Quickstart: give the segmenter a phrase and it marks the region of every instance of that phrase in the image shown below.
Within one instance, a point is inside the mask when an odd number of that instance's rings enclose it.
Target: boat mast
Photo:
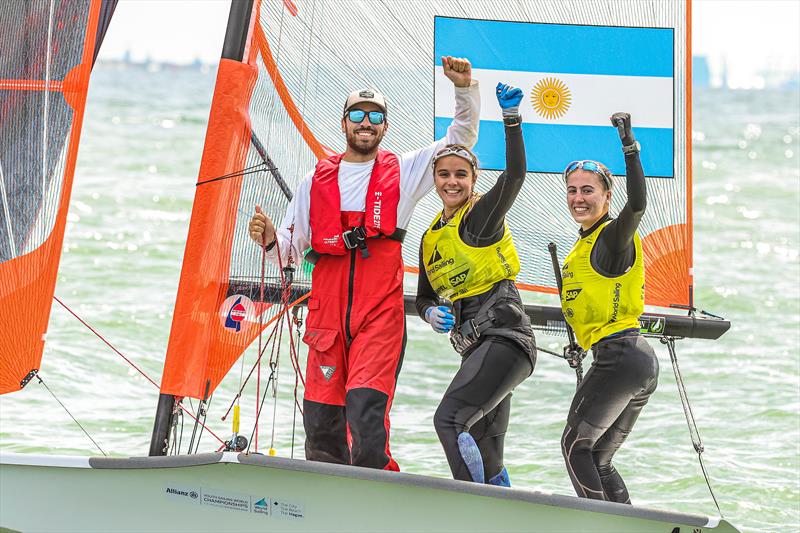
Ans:
[[[242,61],[246,46],[254,0],[232,0],[221,57],[228,60]],[[174,395],[161,393],[159,397],[149,451],[149,456],[159,456],[166,455],[169,443],[169,434],[173,421],[174,408],[176,399]]]

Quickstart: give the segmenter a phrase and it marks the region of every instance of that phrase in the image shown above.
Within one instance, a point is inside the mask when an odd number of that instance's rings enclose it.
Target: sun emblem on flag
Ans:
[[[556,78],[545,78],[536,83],[531,94],[531,100],[535,111],[541,116],[548,119],[554,119],[562,117],[567,111],[571,104],[571,92],[564,82]]]

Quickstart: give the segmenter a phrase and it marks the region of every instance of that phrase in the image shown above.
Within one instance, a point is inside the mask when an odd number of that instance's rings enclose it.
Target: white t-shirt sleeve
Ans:
[[[402,193],[416,202],[426,195],[433,186],[433,174],[431,163],[436,153],[447,144],[461,144],[471,148],[477,142],[480,117],[480,94],[477,80],[473,80],[469,87],[454,87],[455,93],[455,111],[453,120],[448,128],[446,135],[425,147],[411,152],[407,152],[400,155],[400,173],[401,181],[400,185]]]
[[[290,250],[295,264],[302,262],[304,251],[310,247],[311,241],[309,216],[310,212],[310,196],[311,182],[313,175],[313,170],[300,182],[295,193],[286,210],[283,220],[280,225],[276,227],[277,245],[266,253],[266,257],[271,263],[278,265],[278,254],[280,251],[282,264],[287,265]]]

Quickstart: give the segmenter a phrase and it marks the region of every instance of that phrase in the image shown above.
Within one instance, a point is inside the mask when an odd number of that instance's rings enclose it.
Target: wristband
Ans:
[[[639,153],[641,149],[641,147],[638,141],[634,141],[634,143],[629,145],[622,145],[622,153],[626,156],[630,154]]]

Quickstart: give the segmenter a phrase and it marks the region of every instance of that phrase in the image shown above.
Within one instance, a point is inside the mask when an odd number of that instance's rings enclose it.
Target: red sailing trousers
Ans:
[[[403,295],[403,266],[400,242],[385,238],[373,238],[366,241],[369,257],[363,257],[360,249],[348,250],[345,255],[321,255],[312,273],[312,295],[308,304],[309,311],[304,342],[309,345],[304,402],[304,424],[306,432],[306,459],[399,471],[397,463],[392,459],[389,446],[390,421],[389,414],[405,345],[405,322]],[[363,213],[342,213],[343,221],[354,222],[354,217],[363,217]],[[361,225],[348,223],[345,227]]]

